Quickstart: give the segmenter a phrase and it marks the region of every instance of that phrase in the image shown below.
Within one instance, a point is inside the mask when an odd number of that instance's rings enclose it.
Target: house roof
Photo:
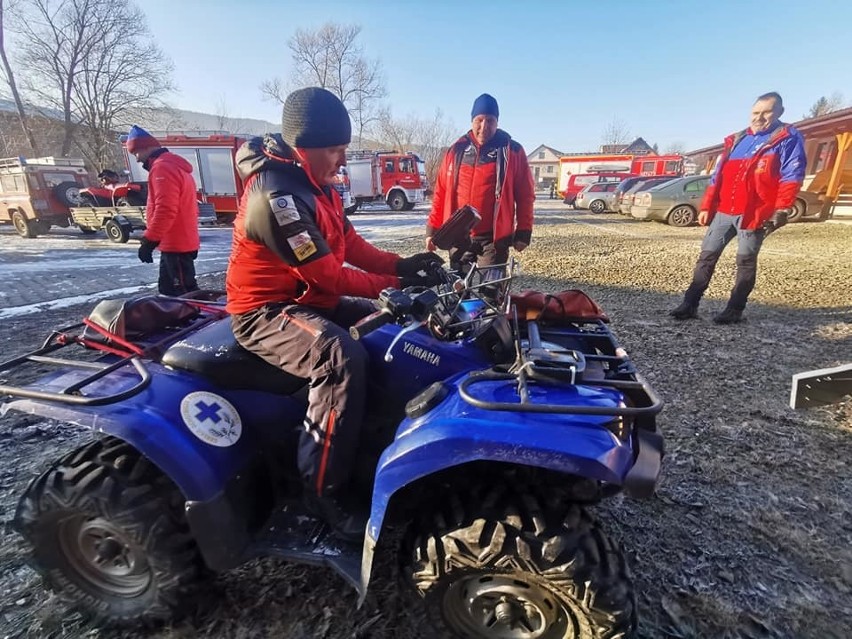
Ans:
[[[808,118],[792,123],[804,136],[809,137],[824,135],[832,135],[846,131],[852,131],[852,106],[813,118]],[[697,156],[716,153],[720,152],[724,145],[721,143],[697,149],[684,154],[688,156]]]
[[[543,144],[541,144],[528,154],[528,159],[542,150],[547,150],[554,154],[558,158],[565,154],[553,148]]]

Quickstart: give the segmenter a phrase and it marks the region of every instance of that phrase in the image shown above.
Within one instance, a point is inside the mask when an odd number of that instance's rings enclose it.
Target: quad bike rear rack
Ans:
[[[200,316],[184,327],[157,334],[155,341],[133,344],[119,340],[117,346],[110,347],[93,341],[84,336],[85,327],[91,327],[90,323],[82,322],[52,331],[40,348],[10,360],[0,363],[0,376],[28,364],[45,364],[51,367],[89,371],[94,372],[58,390],[39,390],[30,386],[17,386],[0,382],[0,396],[41,400],[79,406],[101,406],[119,402],[141,393],[151,384],[152,377],[143,360],[158,361],[167,347],[187,334],[220,317],[215,308],[204,307],[215,312]],[[139,378],[133,385],[118,392],[102,395],[85,395],[83,389],[127,366]],[[70,346],[77,346],[95,350],[117,357],[114,361],[94,361],[56,357],[49,355]]]

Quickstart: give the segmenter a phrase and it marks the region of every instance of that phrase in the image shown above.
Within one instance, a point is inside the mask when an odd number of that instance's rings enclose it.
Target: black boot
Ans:
[[[670,316],[677,320],[697,319],[698,313],[698,306],[684,301],[677,307],[669,312],[669,316]]]
[[[714,315],[712,321],[716,324],[725,325],[739,323],[745,321],[742,310],[727,307],[720,313]]]
[[[362,542],[366,529],[367,517],[361,514],[348,512],[337,500],[327,497],[320,497],[309,493],[304,496],[304,503],[306,508],[310,513],[326,522],[332,529],[334,535],[343,541],[352,542]]]

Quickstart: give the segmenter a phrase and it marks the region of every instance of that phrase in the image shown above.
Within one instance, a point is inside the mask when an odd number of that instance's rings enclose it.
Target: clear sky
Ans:
[[[171,99],[176,107],[211,113],[224,101],[229,116],[280,121],[280,106],[262,99],[258,87],[264,79],[287,76],[292,64],[287,42],[297,28],[314,29],[329,21],[361,25],[366,56],[382,61],[389,102],[395,116],[431,117],[439,107],[462,133],[469,127],[471,102],[482,92],[494,94],[500,105],[500,125],[530,151],[542,143],[568,153],[598,148],[605,129],[616,118],[624,122],[631,133],[663,148],[676,141],[691,149],[718,143],[728,133],[744,126],[754,97],[768,91],[779,91],[785,100],[787,121],[797,121],[820,96],[839,91],[852,104],[852,3],[848,0],[740,0],[617,0],[540,2],[535,0],[346,0],[139,0],[156,42],[173,61],[178,92]]]

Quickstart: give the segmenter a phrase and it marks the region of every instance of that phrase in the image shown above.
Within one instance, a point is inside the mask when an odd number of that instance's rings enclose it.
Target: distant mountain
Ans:
[[[161,131],[177,131],[181,130],[194,131],[226,131],[239,134],[257,135],[269,132],[276,132],[280,130],[280,123],[274,123],[260,119],[242,118],[234,118],[180,109],[169,108],[167,109],[147,109],[139,112],[134,123],[147,129]]]

